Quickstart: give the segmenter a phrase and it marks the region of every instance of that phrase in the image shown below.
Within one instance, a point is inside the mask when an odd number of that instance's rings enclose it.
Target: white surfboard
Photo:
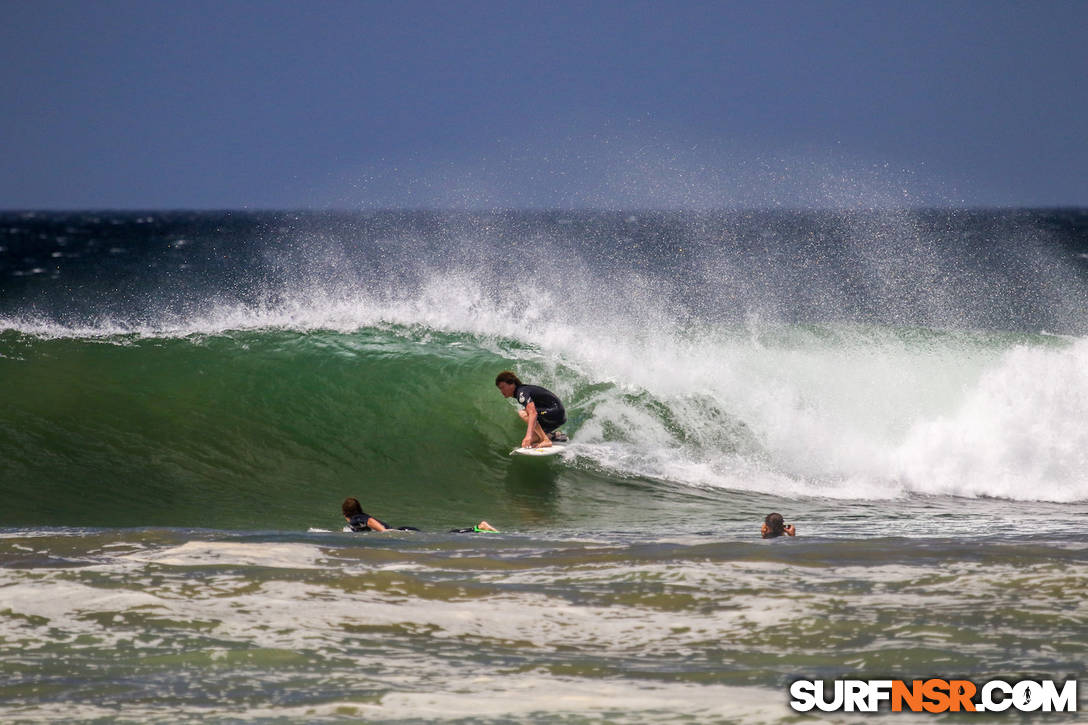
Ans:
[[[510,455],[518,455],[534,457],[547,457],[556,455],[562,452],[565,446],[560,444],[553,444],[552,446],[544,448],[534,448],[520,447],[511,451]]]

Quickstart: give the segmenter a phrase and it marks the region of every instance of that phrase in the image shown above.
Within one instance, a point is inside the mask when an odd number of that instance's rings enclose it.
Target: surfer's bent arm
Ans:
[[[367,521],[367,525],[371,530],[379,532],[383,532],[387,530],[376,518],[370,517]]]

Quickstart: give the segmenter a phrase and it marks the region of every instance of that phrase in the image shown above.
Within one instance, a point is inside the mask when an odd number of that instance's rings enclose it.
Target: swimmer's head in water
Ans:
[[[783,517],[780,513],[771,513],[766,516],[761,532],[763,538],[774,538],[786,534],[786,526]]]

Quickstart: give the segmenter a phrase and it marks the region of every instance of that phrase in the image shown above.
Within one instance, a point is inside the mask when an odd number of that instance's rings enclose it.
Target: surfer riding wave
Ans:
[[[518,414],[527,424],[527,430],[521,445],[525,448],[544,448],[552,446],[553,441],[564,442],[568,438],[557,429],[566,421],[565,409],[559,398],[552,392],[540,386],[524,384],[513,371],[503,371],[496,376],[495,384],[505,398],[514,398],[523,408]]]

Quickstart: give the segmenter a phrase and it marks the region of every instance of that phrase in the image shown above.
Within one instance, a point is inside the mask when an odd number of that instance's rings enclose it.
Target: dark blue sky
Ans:
[[[958,206],[1088,206],[1088,2],[456,2],[106,1],[0,0],[0,155],[0,209],[57,208],[706,207],[947,205]]]

